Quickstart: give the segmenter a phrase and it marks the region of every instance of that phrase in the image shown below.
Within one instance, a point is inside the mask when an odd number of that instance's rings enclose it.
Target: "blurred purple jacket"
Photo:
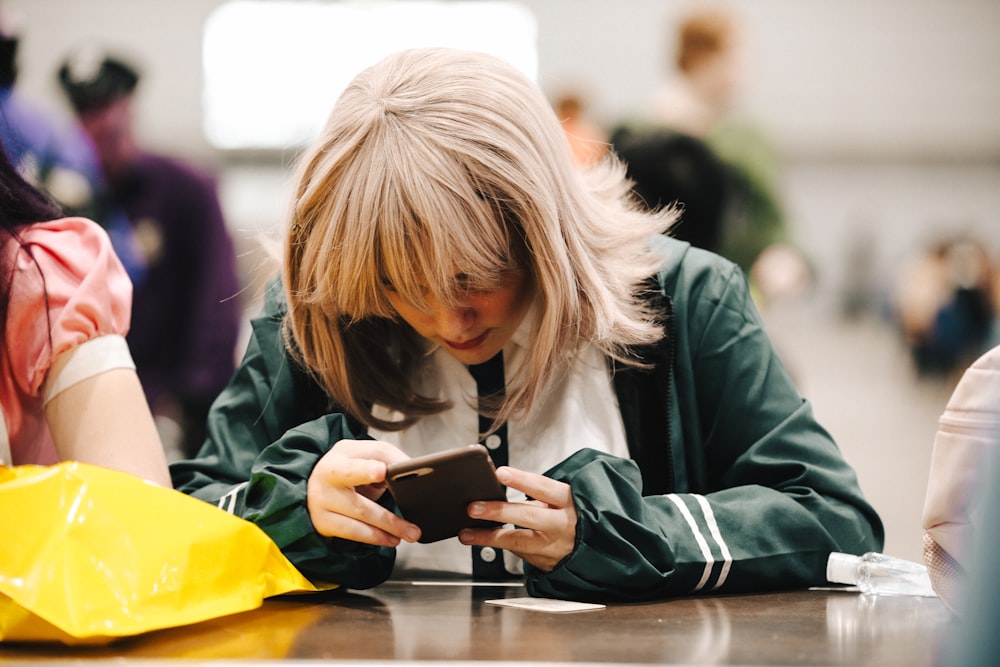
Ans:
[[[145,278],[135,286],[132,326],[127,338],[142,382],[152,406],[166,393],[197,403],[209,403],[224,386],[235,368],[235,347],[239,335],[241,311],[234,245],[223,218],[214,177],[174,158],[144,153],[129,173],[111,184],[117,203],[123,207],[134,227],[139,244],[149,262]]]

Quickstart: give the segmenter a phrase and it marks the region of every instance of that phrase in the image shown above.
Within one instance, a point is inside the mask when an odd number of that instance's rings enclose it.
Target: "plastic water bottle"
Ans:
[[[832,552],[829,557],[827,568],[827,578],[830,582],[855,585],[865,594],[876,595],[900,595],[936,597],[926,567],[921,564],[871,551],[860,556],[836,552]]]

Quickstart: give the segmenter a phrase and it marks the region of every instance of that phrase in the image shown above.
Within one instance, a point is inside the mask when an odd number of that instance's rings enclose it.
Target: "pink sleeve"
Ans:
[[[110,334],[124,335],[128,331],[131,311],[132,286],[103,229],[95,223],[82,218],[67,218],[31,226],[22,233],[22,239],[31,252],[30,257],[24,249],[18,250],[14,259],[11,293],[6,334],[15,381],[30,395],[37,395],[54,360],[63,352],[91,339]]]

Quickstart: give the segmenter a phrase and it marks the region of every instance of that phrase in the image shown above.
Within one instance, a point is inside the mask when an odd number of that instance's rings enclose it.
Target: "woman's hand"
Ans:
[[[497,476],[502,484],[523,492],[532,500],[521,503],[498,501],[479,501],[469,504],[469,515],[475,518],[493,520],[507,525],[491,529],[465,529],[458,536],[463,544],[507,549],[539,569],[548,572],[573,551],[575,545],[577,514],[569,485],[540,475],[505,466],[497,469]]]
[[[408,459],[407,455],[389,443],[367,440],[341,440],[317,462],[307,481],[307,505],[310,518],[317,531],[322,535],[382,546],[396,547],[400,541],[415,542],[420,538],[420,529],[376,503],[386,489],[385,477],[388,464]]]

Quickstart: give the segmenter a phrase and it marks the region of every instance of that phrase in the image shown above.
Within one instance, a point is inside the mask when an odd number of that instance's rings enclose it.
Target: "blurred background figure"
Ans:
[[[18,54],[22,30],[15,16],[0,7],[0,141],[8,158],[24,179],[50,196],[68,213],[87,217],[100,223],[112,236],[120,236],[116,249],[132,280],[140,277],[145,265],[130,240],[129,226],[123,211],[111,203],[98,157],[89,139],[79,126],[68,118],[60,117],[56,110],[26,97],[17,90]]]
[[[726,121],[734,110],[734,103],[742,82],[741,43],[742,37],[735,17],[722,9],[708,8],[695,10],[668,26],[669,31],[676,33],[676,47],[670,64],[675,74],[655,92],[652,102],[653,118],[665,125],[694,136],[708,137]]]
[[[15,92],[18,70],[18,50],[20,34],[11,17],[0,10],[0,135],[7,156],[23,177],[34,185],[42,187],[63,205],[79,210],[87,206],[91,200],[93,193],[89,180],[98,167],[96,160],[85,137],[72,124],[60,122],[53,112]]]
[[[557,116],[561,121],[572,151],[573,156],[577,163],[583,165],[592,164],[602,159],[609,150],[608,137],[604,129],[587,117],[583,99],[579,94],[567,93],[560,96],[553,105]]]
[[[638,129],[619,127],[612,135],[614,150],[626,163],[627,176],[633,182],[633,191],[647,208],[654,210],[677,203],[682,209],[681,218],[671,229],[670,235],[702,248],[721,254],[724,229],[727,217],[732,213],[730,205],[733,185],[728,169],[705,142],[698,138],[668,128]]]
[[[775,147],[753,122],[741,115],[736,103],[743,81],[743,36],[736,16],[723,9],[709,7],[692,10],[668,27],[676,36],[671,65],[673,75],[655,91],[650,104],[649,116],[652,123],[703,142],[726,168],[725,188],[726,206],[717,230],[707,235],[717,240],[716,251],[740,265],[751,278],[757,297],[762,300],[798,293],[812,281],[811,270],[801,253],[791,245],[787,223],[778,191],[779,161]],[[776,251],[764,252],[774,245]]]
[[[213,176],[174,157],[154,154],[141,147],[133,130],[133,97],[140,78],[138,71],[126,61],[90,47],[70,55],[58,70],[59,81],[98,155],[115,203],[126,212],[146,266],[145,274],[136,280],[132,322],[128,340],[148,399],[162,429],[164,442],[175,457],[193,454],[203,439],[204,423],[210,403],[227,382],[235,366],[235,348],[240,326],[241,308],[233,242],[224,222]]]
[[[906,260],[897,277],[893,292],[893,313],[902,336],[909,350],[916,370],[920,376],[952,379],[995,343],[998,296],[996,292],[997,272],[987,246],[979,240],[966,237],[944,238],[930,244]]]

